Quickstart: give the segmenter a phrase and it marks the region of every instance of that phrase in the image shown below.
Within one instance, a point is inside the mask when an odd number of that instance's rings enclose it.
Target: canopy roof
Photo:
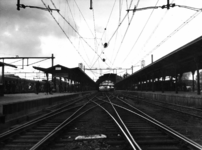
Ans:
[[[33,68],[44,72],[45,73],[49,73],[56,77],[62,77],[76,81],[86,84],[87,83],[92,85],[92,84],[96,85],[96,83],[82,70],[78,67],[73,68],[69,68],[58,64],[58,65],[53,66],[48,68],[35,67],[35,65]]]
[[[18,68],[14,65],[9,64],[2,62],[0,62],[0,66],[10,66],[8,67]]]
[[[151,78],[156,78],[164,76],[172,76],[176,74],[176,70],[178,74],[194,71],[197,69],[196,64],[200,70],[201,68],[202,70],[202,36],[200,37],[181,47],[172,52],[158,60],[151,64],[134,73],[123,80],[117,83],[117,85],[122,84],[126,82],[130,82],[132,78],[132,80],[139,80],[141,77],[141,81],[144,77],[146,79],[153,77]]]

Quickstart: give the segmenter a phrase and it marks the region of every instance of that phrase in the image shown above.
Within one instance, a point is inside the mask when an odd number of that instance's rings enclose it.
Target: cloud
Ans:
[[[0,33],[0,54],[3,53],[14,55],[25,56],[40,56],[41,52],[42,52],[41,48],[41,44],[40,37],[53,36],[59,38],[65,38],[65,37],[61,30],[55,22],[49,13],[49,12],[43,10],[35,9],[28,8],[17,11],[16,6],[16,4],[17,0],[1,0],[0,3],[0,23],[1,21],[0,28],[1,28]],[[44,7],[42,3],[30,1],[23,1],[21,0],[21,3],[28,5]],[[67,29],[67,33],[70,37],[75,35],[72,31],[68,30]],[[56,12],[52,13],[57,17],[57,13]]]

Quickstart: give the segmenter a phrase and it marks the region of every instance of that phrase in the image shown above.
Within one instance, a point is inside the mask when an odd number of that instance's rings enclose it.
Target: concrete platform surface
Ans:
[[[140,92],[145,93],[153,93],[167,95],[180,96],[191,97],[195,97],[200,98],[201,97],[202,99],[202,91],[200,96],[199,94],[198,96],[197,92],[189,92],[179,91],[176,95],[175,91],[166,91],[163,93],[160,91],[150,92],[152,91],[132,91],[129,90],[125,92],[137,92],[142,93]],[[123,92],[123,90],[118,90],[121,91]]]
[[[152,91],[147,92],[143,91],[122,91],[120,92],[130,93],[144,98],[151,101],[154,100],[158,100],[164,102],[180,105],[184,106],[197,108],[202,109],[202,95],[197,95],[197,93],[195,92],[188,92],[178,91],[180,92],[176,94],[174,91],[167,91],[164,93],[163,93],[159,91],[151,92]]]
[[[40,94],[32,93],[24,93],[22,94],[7,94],[2,97],[0,97],[0,105],[5,104],[9,104],[19,102],[28,101],[40,99],[50,98],[55,97],[59,97],[63,96],[77,94],[75,93],[58,93],[48,94],[48,95],[44,93],[38,93]]]

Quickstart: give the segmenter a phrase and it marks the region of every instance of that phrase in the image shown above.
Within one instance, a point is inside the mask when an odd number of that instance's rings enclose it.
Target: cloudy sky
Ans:
[[[60,15],[56,11],[52,11],[52,15],[47,11],[39,9],[29,8],[18,10],[16,6],[17,0],[0,0],[0,57],[27,56],[49,57],[52,53],[56,57],[53,64],[60,64],[70,68],[78,66],[78,63],[83,63],[86,68],[129,68],[133,65],[135,70],[140,69],[140,62],[144,59],[147,66],[151,61],[151,54],[154,54],[154,60],[156,60],[200,36],[202,32],[201,28],[202,24],[202,18],[201,11],[196,11],[181,7],[176,7],[169,9],[153,9],[133,12],[131,11],[127,14],[127,10],[131,5],[131,10],[135,7],[140,8],[154,6],[161,6],[166,4],[167,0],[139,0],[141,1],[133,0],[93,0],[93,10],[89,10],[90,4],[90,0],[51,0],[44,0],[44,3],[51,8],[54,8],[53,3],[60,11]],[[170,0],[171,2],[181,6],[187,6],[193,8],[202,8],[202,0]],[[21,4],[32,6],[45,7],[41,0],[21,0]],[[91,78],[96,79],[101,75],[110,71],[85,71]],[[52,61],[49,60],[36,64],[34,66],[46,67],[50,67]],[[19,67],[16,71],[25,71],[26,70],[33,71],[32,67],[27,67],[23,70]],[[105,48],[103,46],[104,42],[109,45]],[[126,71],[118,71],[118,74],[122,74]],[[6,71],[13,71],[9,67]],[[15,60],[5,61],[10,63]],[[14,64],[17,65],[22,64],[19,62]],[[104,63],[102,59],[106,60]]]

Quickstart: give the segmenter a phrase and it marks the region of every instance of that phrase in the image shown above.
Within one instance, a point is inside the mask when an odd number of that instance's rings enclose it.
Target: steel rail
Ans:
[[[34,119],[15,128],[12,129],[1,134],[0,135],[0,141],[11,135],[21,131],[22,130],[42,121],[47,119],[51,117],[53,117],[59,114],[69,110],[72,109],[79,107],[81,105],[73,107],[72,107],[66,110],[62,110],[69,106],[81,100],[81,98],[77,99],[79,100],[74,101],[67,105],[53,111],[49,113]]]
[[[154,101],[159,103],[166,104],[167,106],[167,104],[172,106],[185,108],[186,109],[197,111],[202,112],[202,110],[197,108],[185,106],[180,105],[176,104],[169,103],[165,102],[162,102],[158,100],[152,100],[152,103]],[[142,99],[144,100],[142,101],[147,101],[143,99],[145,99],[147,98],[135,96],[128,94],[127,93],[127,97],[132,98],[137,98]]]
[[[150,104],[160,107],[171,110],[177,111],[177,112],[192,116],[198,118],[202,119],[202,116],[196,115],[192,113],[183,112],[183,110],[181,111],[174,108],[169,108],[169,106],[168,107],[157,105],[159,104],[155,104],[146,100],[145,101],[144,98],[141,97],[141,99],[143,99],[142,101],[143,101]],[[161,102],[157,100],[151,100],[157,103],[163,104],[167,105],[170,105],[170,107],[176,107],[186,109],[190,111],[199,111],[197,112],[202,113],[202,110],[201,109],[193,108],[185,106],[177,105],[178,104],[173,104],[165,102]],[[137,98],[131,95],[128,96],[127,94],[127,96],[130,98]]]
[[[107,98],[115,112],[122,124],[129,135],[129,136],[131,139],[131,140],[139,150],[143,150],[141,148],[134,139],[127,127],[121,118],[119,114],[114,106],[114,105],[111,101],[107,95],[106,96]]]
[[[173,135],[174,135],[185,142],[189,143],[191,145],[196,148],[200,150],[202,149],[202,145],[199,144],[190,139],[183,135],[179,133],[173,129],[160,122],[153,118],[148,115],[142,111],[136,108],[130,104],[124,101],[119,98],[116,99],[118,99],[126,104],[139,112],[140,112],[146,116],[143,116],[133,111],[125,108],[119,105],[115,104],[114,105],[121,108],[126,110],[143,118],[144,118],[150,122],[156,125],[166,131]],[[146,118],[147,117],[149,118]]]
[[[110,114],[104,107],[99,104],[95,102],[92,103],[94,103],[104,110],[114,121],[122,132],[130,144],[134,150],[137,150],[134,145],[133,143],[124,130],[118,122],[113,116],[113,115]]]
[[[42,139],[40,141],[30,148],[30,150],[36,150],[42,148],[44,143],[46,142],[60,131],[63,129],[73,121],[82,115],[94,108],[97,107],[96,105],[91,107],[91,108],[88,109],[81,113],[76,116],[75,115],[84,107],[91,101],[92,103],[92,99],[94,98],[91,99],[81,107],[77,110],[69,117],[54,129]],[[72,118],[74,116],[76,117]]]

